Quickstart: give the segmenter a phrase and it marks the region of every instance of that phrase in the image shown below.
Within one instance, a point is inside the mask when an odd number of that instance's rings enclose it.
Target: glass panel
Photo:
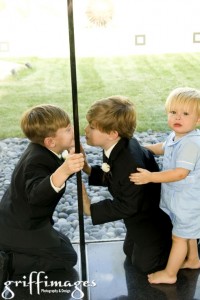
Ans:
[[[87,110],[95,100],[114,94],[123,94],[131,97],[136,104],[138,115],[138,126],[136,136],[142,143],[159,141],[164,139],[168,130],[163,104],[169,91],[176,86],[181,85],[199,86],[199,81],[199,23],[198,8],[199,4],[198,0],[187,1],[129,0],[108,1],[74,0],[75,39],[77,64],[78,90],[81,139],[90,163],[101,164],[102,158],[101,149],[87,146],[84,138],[85,116]],[[40,103],[52,103],[57,104],[67,110],[72,118],[71,93],[71,84],[69,62],[68,24],[67,15],[67,3],[63,0],[54,1],[44,0],[39,1],[31,0],[1,0],[0,6],[0,131],[0,198],[10,181],[11,173],[22,152],[27,145],[27,140],[21,139],[22,135],[19,125],[19,120],[22,113],[27,108]],[[61,199],[54,214],[55,227],[68,235],[73,242],[79,242],[79,231],[77,207],[76,177],[72,177],[69,181],[65,196]],[[121,220],[101,225],[92,226],[91,217],[85,217],[85,238],[90,241],[113,239],[123,239],[126,232],[124,224]],[[94,187],[86,187],[92,202],[102,200],[110,196],[106,188]],[[87,176],[83,174],[83,179],[87,183]],[[192,15],[192,19],[187,16]]]

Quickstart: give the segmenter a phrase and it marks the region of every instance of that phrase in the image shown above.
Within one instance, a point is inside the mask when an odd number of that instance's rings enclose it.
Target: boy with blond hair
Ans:
[[[177,281],[177,274],[180,268],[200,269],[200,261],[198,252],[197,241],[200,237],[200,186],[199,182],[200,176],[200,130],[196,128],[200,123],[200,91],[196,89],[187,87],[181,87],[173,90],[167,98],[165,106],[168,117],[168,125],[173,130],[165,142],[146,146],[159,156],[164,154],[163,163],[163,169],[160,173],[152,172],[139,168],[139,173],[133,174],[129,177],[134,183],[139,185],[151,182],[158,183],[162,183],[162,190],[160,208],[170,216],[173,225],[172,238],[172,247],[166,268],[160,271],[148,275],[148,279],[150,283],[157,284],[161,283],[172,284]]]

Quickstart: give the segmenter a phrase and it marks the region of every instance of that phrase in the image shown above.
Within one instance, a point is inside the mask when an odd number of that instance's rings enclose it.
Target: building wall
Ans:
[[[200,4],[200,0],[167,0],[109,0],[113,6],[112,17],[106,26],[98,27],[88,19],[86,14],[90,0],[74,0],[74,13],[75,33],[76,55],[81,56],[126,55],[131,54],[164,53],[187,52],[196,52],[200,51],[200,20],[199,16]],[[0,57],[15,56],[19,56],[60,57],[69,55],[68,29],[67,8],[67,0],[0,0]],[[95,0],[99,3],[102,0]]]

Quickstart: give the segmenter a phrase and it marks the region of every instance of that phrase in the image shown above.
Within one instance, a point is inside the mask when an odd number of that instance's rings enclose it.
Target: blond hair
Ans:
[[[43,145],[45,138],[51,136],[55,136],[56,132],[59,128],[67,127],[70,123],[69,115],[62,109],[54,105],[46,104],[42,104],[44,105],[39,105],[31,108],[24,113],[21,119],[21,128],[26,137],[35,143],[41,144]]]
[[[166,112],[168,112],[172,110],[177,106],[181,106],[185,109],[188,110],[188,108],[192,108],[197,114],[199,117],[200,115],[200,91],[196,89],[187,87],[180,87],[175,89],[168,95],[165,105]]]
[[[117,131],[120,137],[125,137],[129,139],[132,137],[136,127],[136,113],[134,104],[125,96],[121,96],[115,95],[110,97],[98,100],[91,106],[87,113],[86,117],[88,122],[103,132],[109,133],[112,131]]]

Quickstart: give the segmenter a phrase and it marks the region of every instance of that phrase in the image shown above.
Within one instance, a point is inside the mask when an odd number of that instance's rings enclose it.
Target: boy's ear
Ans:
[[[118,138],[119,136],[118,132],[116,131],[111,131],[109,134],[111,139],[114,140]]]
[[[53,148],[55,146],[55,142],[53,138],[51,137],[46,137],[44,140],[44,146],[48,148]]]
[[[200,116],[197,121],[197,126],[199,126],[200,124]]]

